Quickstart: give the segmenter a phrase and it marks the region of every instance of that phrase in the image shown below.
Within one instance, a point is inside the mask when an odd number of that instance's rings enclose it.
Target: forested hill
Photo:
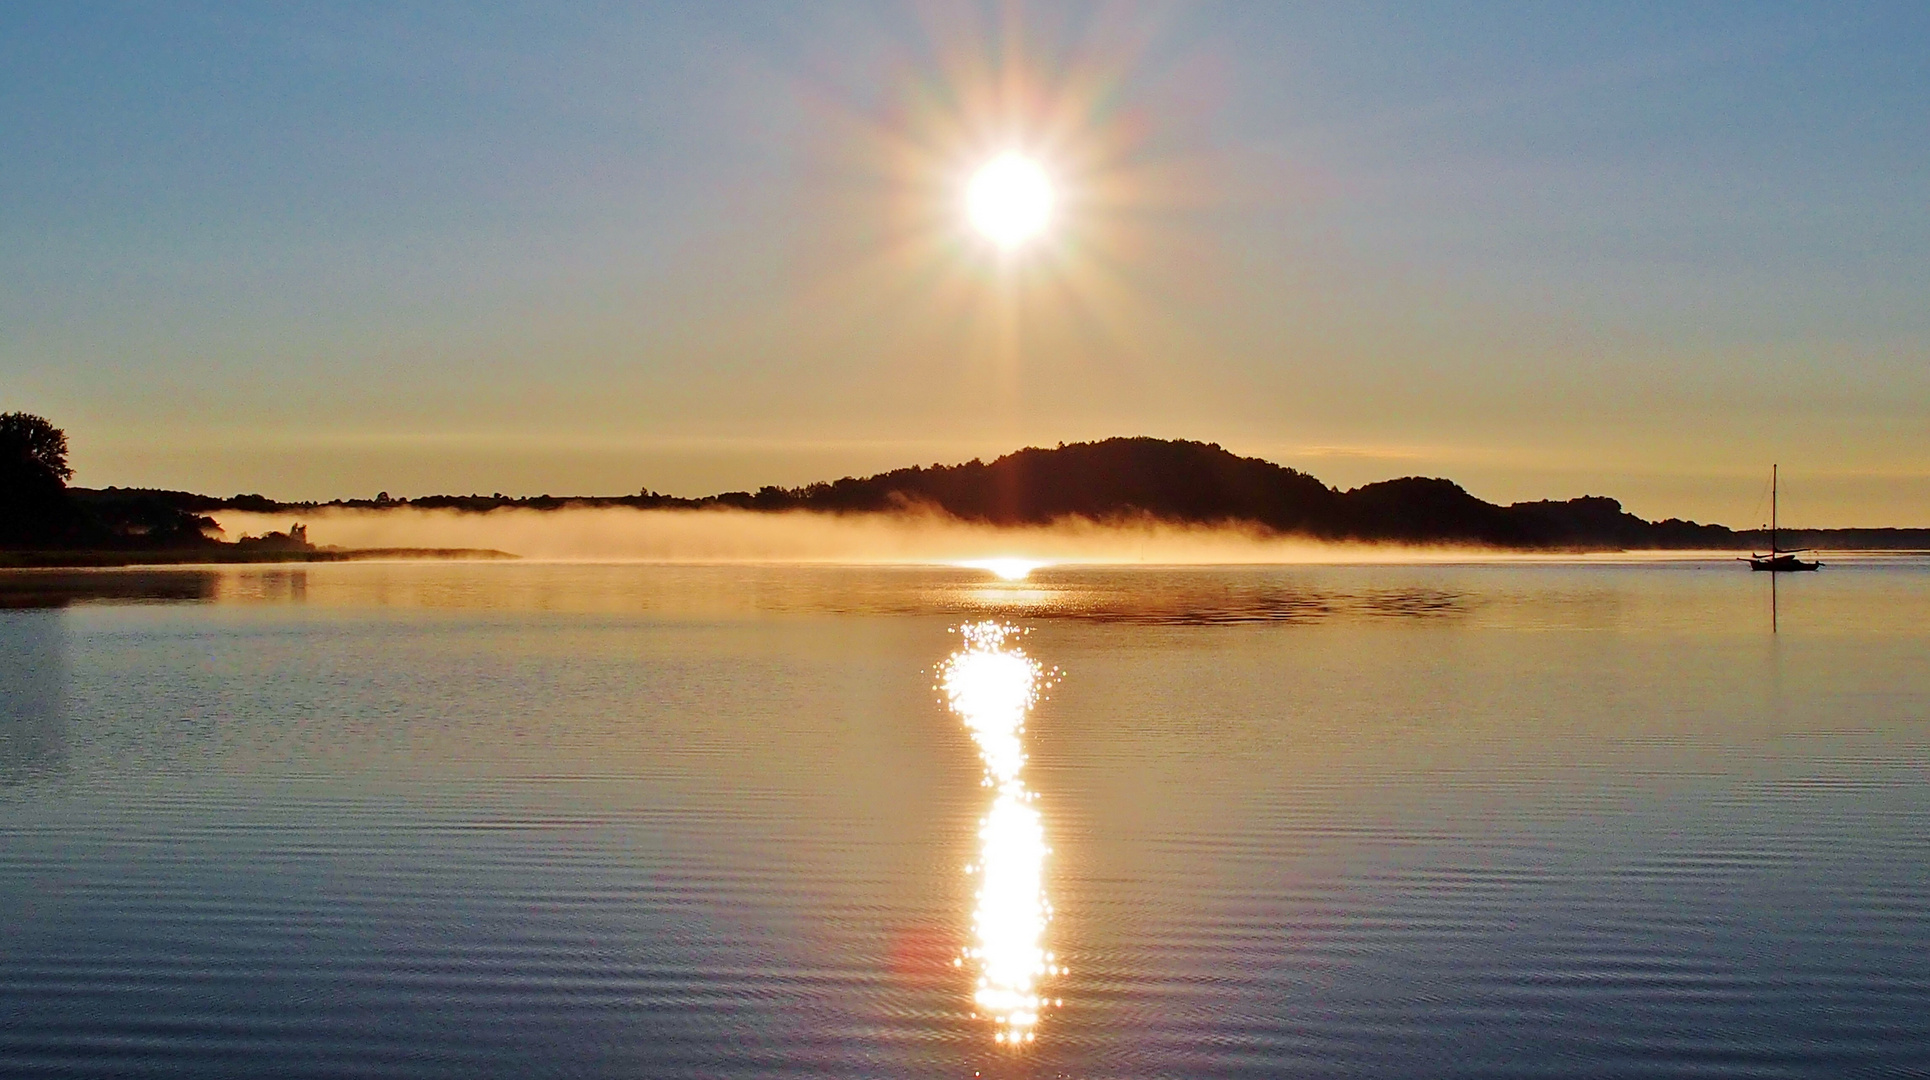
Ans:
[[[1068,517],[1107,520],[1149,518],[1178,523],[1240,523],[1312,538],[1436,544],[1481,544],[1524,549],[1734,548],[1748,545],[1748,536],[1720,526],[1673,520],[1652,523],[1624,512],[1616,500],[1602,497],[1497,505],[1480,500],[1449,480],[1408,477],[1340,491],[1307,474],[1261,459],[1237,456],[1212,443],[1117,437],[1099,442],[1024,449],[992,461],[905,468],[862,478],[685,499],[649,492],[617,497],[430,496],[412,499],[343,500],[323,505],[377,509],[406,507],[482,512],[511,507],[542,510],[578,507],[797,509],[852,513],[928,508],[970,521],[1007,525],[1041,524]],[[108,490],[76,494],[98,503],[167,501],[197,515],[221,509],[299,513],[319,508],[315,503],[279,503],[256,494],[223,499],[181,493]]]
[[[1184,523],[1253,523],[1283,533],[1321,538],[1420,543],[1480,543],[1506,547],[1669,548],[1735,546],[1738,536],[1725,527],[1680,521],[1649,522],[1624,512],[1616,500],[1602,497],[1497,505],[1480,500],[1449,480],[1407,477],[1340,491],[1305,473],[1260,459],[1234,455],[1215,444],[1147,438],[1116,438],[1099,442],[1024,449],[987,463],[908,468],[864,478],[716,497],[728,505],[844,511],[872,511],[924,504],[968,520],[1002,524],[1039,524],[1070,516],[1100,520],[1139,516]]]

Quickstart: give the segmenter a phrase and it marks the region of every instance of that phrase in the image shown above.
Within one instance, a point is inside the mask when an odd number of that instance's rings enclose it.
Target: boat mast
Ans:
[[[1772,463],[1772,496],[1771,551],[1772,558],[1778,552],[1777,520],[1778,472],[1779,466]]]

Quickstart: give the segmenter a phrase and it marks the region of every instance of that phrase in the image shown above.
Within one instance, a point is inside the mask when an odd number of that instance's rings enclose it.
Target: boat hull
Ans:
[[[1819,561],[1807,561],[1798,559],[1793,556],[1781,555],[1770,557],[1752,557],[1747,560],[1752,571],[1777,572],[1802,572],[1819,570],[1823,564]]]

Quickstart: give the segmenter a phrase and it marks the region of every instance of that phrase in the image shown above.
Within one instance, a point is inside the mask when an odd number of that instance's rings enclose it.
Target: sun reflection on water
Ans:
[[[1016,628],[988,620],[959,628],[964,644],[939,667],[939,686],[952,709],[965,721],[985,765],[985,785],[996,789],[995,800],[980,825],[980,859],[970,871],[978,876],[973,944],[958,963],[972,962],[979,976],[973,998],[979,1014],[996,1023],[1000,1043],[1030,1043],[1046,1002],[1039,991],[1046,976],[1065,973],[1044,946],[1051,909],[1043,886],[1047,847],[1042,819],[1020,775],[1026,759],[1021,738],[1027,714],[1052,676],[1011,640],[1022,633]]]
[[[1003,581],[1012,582],[1023,581],[1035,570],[1051,565],[1043,560],[1013,557],[1001,557],[988,559],[966,560],[954,565],[970,568],[987,570]]]

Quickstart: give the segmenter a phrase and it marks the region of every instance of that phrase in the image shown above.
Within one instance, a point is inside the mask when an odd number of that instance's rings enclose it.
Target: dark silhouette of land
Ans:
[[[159,564],[337,561],[388,558],[513,558],[504,552],[463,549],[323,549],[308,542],[303,526],[227,543],[217,538],[219,526],[206,512],[235,506],[235,502],[180,492],[120,489],[94,490],[67,487],[71,474],[66,434],[41,417],[19,412],[0,414],[0,567],[94,567]],[[248,508],[273,505],[255,496]]]
[[[1450,480],[1409,476],[1342,491],[1290,467],[1230,453],[1216,444],[1137,437],[1024,449],[989,462],[915,466],[861,478],[682,499],[649,491],[618,497],[439,496],[287,503],[252,493],[221,498],[176,490],[69,488],[66,435],[40,417],[10,412],[0,416],[0,566],[102,566],[141,563],[324,561],[389,557],[510,557],[501,552],[433,549],[331,549],[312,546],[299,523],[287,531],[223,542],[211,513],[220,509],[295,515],[331,507],[382,510],[407,507],[481,513],[508,508],[547,510],[582,508],[800,510],[844,514],[930,512],[964,521],[1006,526],[1041,525],[1068,519],[1234,525],[1314,540],[1481,546],[1515,550],[1743,549],[1763,544],[1762,533],[1674,519],[1652,522],[1627,513],[1615,499],[1597,496],[1499,505],[1480,500]],[[1783,530],[1789,542],[1815,548],[1904,550],[1930,548],[1930,529]]]

